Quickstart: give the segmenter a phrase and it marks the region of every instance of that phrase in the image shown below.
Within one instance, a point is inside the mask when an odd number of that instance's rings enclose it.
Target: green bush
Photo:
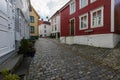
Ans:
[[[20,80],[20,77],[18,75],[14,74],[9,74],[5,76],[4,80]]]
[[[24,54],[24,56],[29,56],[34,57],[35,52],[34,43],[30,40],[22,39],[21,41],[21,45],[19,49],[18,54]]]
[[[4,75],[8,75],[9,74],[9,70],[5,69],[1,71],[1,74]]]
[[[21,45],[18,52],[20,54],[26,54],[29,48],[29,43],[27,39],[22,39],[20,43]]]
[[[10,70],[4,69],[4,71],[3,69],[1,73],[3,77],[3,80],[20,80],[20,77],[19,76],[15,74],[12,74],[8,71]]]

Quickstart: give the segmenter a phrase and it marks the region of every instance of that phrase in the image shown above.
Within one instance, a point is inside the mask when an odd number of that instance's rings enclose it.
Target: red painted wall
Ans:
[[[70,36],[69,21],[69,19],[73,18],[74,16],[75,20],[75,34],[76,36],[80,35],[84,35],[97,34],[103,34],[107,33],[106,34],[111,32],[111,16],[110,18],[111,14],[111,0],[97,0],[96,2],[92,3],[90,3],[90,0],[88,0],[89,2],[87,6],[81,9],[79,9],[79,0],[76,0],[76,12],[71,15],[70,15],[69,11],[70,12],[69,6],[68,6],[61,11],[61,36]],[[88,25],[88,29],[86,29],[86,30],[90,30],[91,29],[90,26],[91,23],[90,18],[90,11],[91,11],[100,7],[103,6],[104,6],[104,26],[102,27],[96,28],[92,28],[93,32],[90,33],[86,33],[85,30],[84,30],[80,30],[79,27],[79,16],[84,14],[85,13],[89,12],[88,13],[88,20],[89,24]]]
[[[61,24],[61,36],[68,36],[69,34],[69,6],[67,6],[63,11],[62,9],[61,16],[61,22],[60,20]]]

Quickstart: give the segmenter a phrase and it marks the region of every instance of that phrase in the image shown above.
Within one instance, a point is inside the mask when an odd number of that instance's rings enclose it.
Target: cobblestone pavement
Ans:
[[[120,75],[115,73],[115,72],[108,69],[102,66],[95,64],[94,63],[87,60],[77,55],[76,53],[69,49],[61,46],[62,45],[56,44],[53,40],[49,39],[41,38],[36,42],[35,48],[36,46],[36,54],[34,58],[31,63],[29,71],[28,80],[120,80]]]

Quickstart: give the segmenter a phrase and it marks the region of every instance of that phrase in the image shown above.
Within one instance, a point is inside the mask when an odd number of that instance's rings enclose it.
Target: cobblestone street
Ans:
[[[76,54],[77,53],[73,51],[54,42],[52,39],[41,38],[36,42],[35,46],[37,51],[35,56],[31,63],[29,70],[29,74],[28,76],[29,80],[120,80],[120,75],[115,73],[115,72],[102,66],[98,65],[93,62],[91,62],[83,58]]]

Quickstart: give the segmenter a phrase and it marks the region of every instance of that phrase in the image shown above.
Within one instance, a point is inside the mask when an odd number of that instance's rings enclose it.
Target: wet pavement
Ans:
[[[31,63],[29,70],[28,80],[120,80],[120,75],[115,73],[115,72],[103,66],[96,64],[93,62],[87,60],[76,54],[78,52],[75,52],[54,42],[52,39],[40,38],[36,43],[35,45],[36,49],[36,54],[34,58]]]

